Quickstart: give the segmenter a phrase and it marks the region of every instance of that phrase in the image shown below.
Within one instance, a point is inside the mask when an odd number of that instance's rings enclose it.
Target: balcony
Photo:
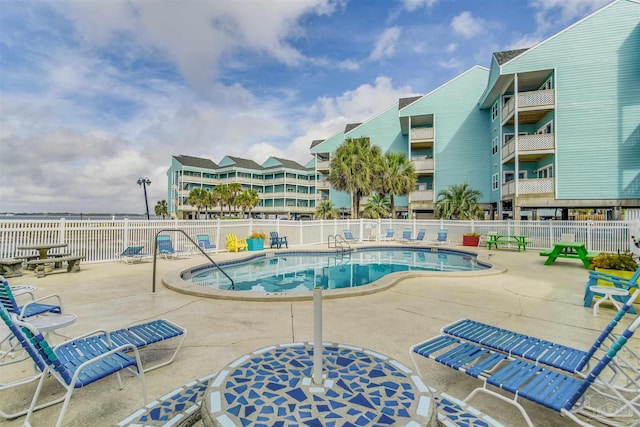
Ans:
[[[555,93],[554,89],[524,92],[518,93],[518,109],[519,123],[524,124],[531,124],[536,123],[544,117],[548,112],[554,108],[555,100]],[[503,106],[501,114],[502,126],[514,124],[515,97],[513,97]]]
[[[220,183],[221,181],[215,178],[204,178],[200,176],[181,175],[183,176],[180,176],[178,182],[185,183],[203,184],[216,185]]]
[[[328,179],[321,179],[316,182],[316,189],[319,190],[323,190],[328,191],[330,188],[330,183]]]
[[[433,146],[434,138],[434,127],[419,127],[417,128],[411,128],[410,135],[411,149],[419,149],[430,148]]]
[[[434,174],[434,162],[433,158],[421,157],[412,157],[411,162],[415,170],[416,174]]]
[[[537,161],[551,154],[555,153],[555,136],[552,132],[545,134],[522,135],[518,137],[518,155],[520,161]],[[503,145],[501,154],[503,162],[514,158],[516,145],[515,144],[516,139],[514,136],[507,144]]]
[[[317,171],[324,172],[328,172],[330,169],[330,160],[318,160],[316,163],[316,167]]]
[[[433,202],[434,198],[434,195],[433,190],[417,190],[409,193],[409,199],[410,203],[419,202]]]
[[[502,185],[502,196],[515,196],[516,184],[518,185],[518,196],[528,195],[553,196],[554,192],[554,178],[539,178],[537,179],[521,179],[517,181],[510,181]]]

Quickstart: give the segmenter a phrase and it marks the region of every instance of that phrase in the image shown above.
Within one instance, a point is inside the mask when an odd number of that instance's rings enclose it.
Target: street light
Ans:
[[[147,186],[151,184],[151,181],[147,178],[139,178],[137,181],[138,185],[142,186],[144,191],[145,202],[146,208],[146,215],[148,220],[150,220],[149,210],[147,194],[146,187]]]

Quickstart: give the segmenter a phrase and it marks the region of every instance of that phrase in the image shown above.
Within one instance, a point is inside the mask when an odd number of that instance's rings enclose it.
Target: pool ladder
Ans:
[[[348,241],[346,241],[341,235],[338,234],[334,235],[329,235],[327,243],[329,248],[336,248],[336,252],[342,252],[342,253],[346,252],[351,251],[351,247]]]

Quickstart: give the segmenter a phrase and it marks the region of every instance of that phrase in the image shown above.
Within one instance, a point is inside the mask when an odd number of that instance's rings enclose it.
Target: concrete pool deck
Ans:
[[[326,300],[323,305],[323,337],[325,341],[355,345],[380,352],[408,366],[412,366],[408,350],[410,346],[436,334],[444,324],[467,317],[581,348],[587,349],[616,312],[604,303],[596,318],[591,309],[581,305],[588,272],[579,261],[563,260],[546,267],[537,251],[487,250],[483,248],[471,248],[482,257],[507,268],[505,273],[488,276],[438,276],[409,278],[384,291],[362,296]],[[270,345],[313,340],[313,301],[262,302],[209,299],[175,292],[162,286],[160,278],[169,272],[188,268],[206,262],[202,255],[173,260],[158,259],[156,294],[151,294],[152,263],[127,264],[119,263],[83,264],[79,273],[54,272],[38,279],[29,271],[20,277],[9,279],[10,285],[31,284],[37,287],[36,297],[58,293],[63,299],[64,311],[78,316],[77,322],[62,332],[74,336],[97,329],[111,330],[158,318],[166,318],[186,328],[188,334],[182,349],[173,364],[149,373],[145,376],[150,400],[163,395],[191,381],[217,371],[242,355]],[[65,426],[110,426],[125,418],[143,405],[139,380],[123,375],[124,388],[118,391],[115,376],[75,391],[65,418]],[[479,381],[425,359],[420,366],[425,384],[462,399],[474,388],[480,385]],[[520,426],[526,424],[516,409],[495,399],[479,396],[470,403],[506,425]],[[572,422],[552,411],[528,402],[523,402],[535,424],[549,426],[565,426]],[[36,385],[32,383],[21,388],[2,392],[3,410],[9,405],[29,402]],[[31,419],[33,426],[53,426],[60,410],[60,404],[36,412]],[[23,362],[0,368],[5,380],[30,372],[31,364]],[[3,426],[22,426],[24,416],[13,420],[0,421]],[[61,392],[62,388],[48,380],[44,393]],[[237,254],[218,253],[212,256],[217,261],[233,258]],[[640,340],[635,339],[629,344],[640,350]]]

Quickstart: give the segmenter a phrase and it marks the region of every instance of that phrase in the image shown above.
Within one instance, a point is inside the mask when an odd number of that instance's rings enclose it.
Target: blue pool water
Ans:
[[[309,292],[316,286],[327,290],[356,287],[374,282],[386,275],[394,272],[417,271],[456,272],[489,269],[488,265],[478,263],[474,254],[440,249],[436,251],[429,248],[414,249],[402,248],[364,249],[343,254],[320,252],[311,253],[297,252],[285,252],[258,257],[246,262],[230,264],[221,264],[221,268],[235,281],[233,290],[242,291],[275,292]],[[194,269],[183,275],[183,279],[191,281],[195,285],[225,290],[231,289],[231,282],[218,269]]]

